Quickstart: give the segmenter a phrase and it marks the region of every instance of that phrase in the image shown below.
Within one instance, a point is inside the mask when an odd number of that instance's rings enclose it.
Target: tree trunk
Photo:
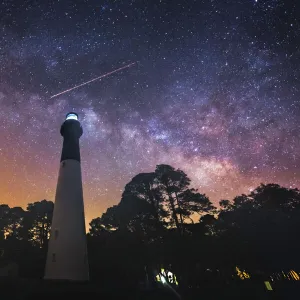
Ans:
[[[156,220],[157,228],[158,233],[162,236],[164,231],[164,227],[161,221],[160,222],[159,209],[159,204],[154,195],[153,194],[152,187],[150,183],[147,191],[150,203],[153,208],[155,220]]]
[[[42,218],[42,222],[41,235],[40,243],[40,247],[43,248],[44,244],[44,240],[45,224],[45,214]]]
[[[158,225],[160,222],[159,214],[158,210],[158,206],[156,204],[154,200],[154,198],[150,184],[149,185],[148,193],[149,199],[150,201],[154,211],[154,216],[157,222]]]
[[[179,214],[182,228],[182,232],[183,230],[184,227],[183,226],[184,223],[181,211]],[[177,205],[179,209],[181,209],[177,193],[175,192],[176,199],[177,201]]]
[[[177,230],[179,234],[180,235],[181,235],[181,231],[179,222],[177,217],[176,210],[173,197],[172,196],[170,192],[170,188],[168,184],[167,180],[163,180],[163,184],[165,185],[167,194],[168,195],[168,199],[170,206],[173,220],[174,220]]]
[[[168,198],[172,212],[172,216],[175,222],[176,227],[179,234],[181,235],[181,227],[178,220],[175,207],[174,200],[171,194],[168,191]]]

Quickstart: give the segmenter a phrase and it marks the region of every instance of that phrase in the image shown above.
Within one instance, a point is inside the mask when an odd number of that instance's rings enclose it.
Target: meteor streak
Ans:
[[[66,93],[73,90],[90,83],[92,82],[108,76],[115,73],[127,68],[128,68],[134,65],[136,63],[134,62],[119,68],[95,78],[83,83],[75,86],[71,88],[54,95],[49,98],[51,99],[58,96]]]

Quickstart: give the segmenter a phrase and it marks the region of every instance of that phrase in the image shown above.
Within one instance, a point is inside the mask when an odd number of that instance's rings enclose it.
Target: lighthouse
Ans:
[[[83,197],[80,154],[79,140],[83,132],[77,113],[72,112],[67,114],[64,122],[61,127],[60,132],[63,137],[63,144],[57,185],[55,199],[55,203],[51,228],[44,279],[78,281],[85,281],[89,280],[89,271],[87,253],[85,223]]]

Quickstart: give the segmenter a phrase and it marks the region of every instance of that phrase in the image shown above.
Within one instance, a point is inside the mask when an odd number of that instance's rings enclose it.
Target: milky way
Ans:
[[[58,131],[67,111],[78,112],[84,131],[81,141],[83,177],[87,221],[101,214],[108,207],[118,202],[125,184],[137,173],[154,171],[156,164],[166,163],[183,170],[191,177],[194,186],[214,200],[231,199],[236,195],[248,192],[262,182],[273,182],[292,187],[298,187],[300,154],[299,130],[300,118],[299,86],[300,70],[300,23],[300,8],[296,1],[257,0],[181,1],[98,1],[3,1],[1,5],[0,66],[0,187],[1,203],[25,206],[30,202],[54,198],[62,140]],[[52,99],[52,95],[133,61],[138,61],[135,67],[103,79]]]

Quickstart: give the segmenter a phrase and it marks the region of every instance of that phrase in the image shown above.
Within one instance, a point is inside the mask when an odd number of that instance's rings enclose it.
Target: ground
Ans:
[[[197,299],[213,300],[226,299],[236,300],[244,299],[258,300],[281,299],[297,299],[300,292],[300,283],[296,282],[288,282],[277,284],[273,291],[269,292],[265,289],[264,285],[256,282],[238,282],[230,285],[216,286],[212,283],[207,283],[196,289],[181,289],[175,291],[167,287],[149,290],[144,290],[139,288],[133,289],[119,288],[107,289],[97,282],[83,283],[53,282],[49,282],[42,280],[38,280],[20,279],[16,280],[8,279],[0,279],[0,299],[21,300],[45,300],[74,299],[110,299],[151,300],[149,299],[159,300],[180,299],[184,300]]]

